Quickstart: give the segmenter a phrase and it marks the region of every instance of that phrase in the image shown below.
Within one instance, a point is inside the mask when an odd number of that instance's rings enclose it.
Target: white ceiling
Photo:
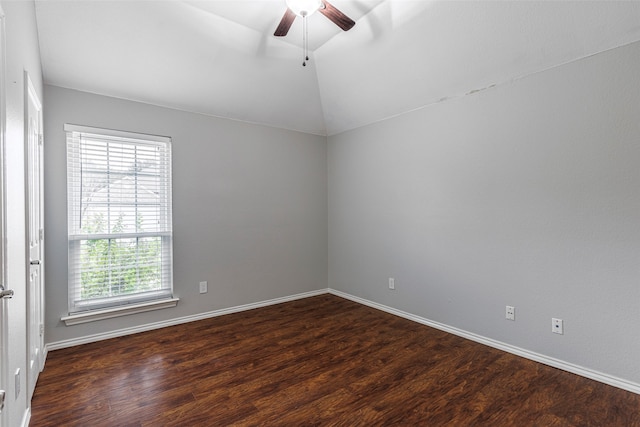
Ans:
[[[110,0],[36,0],[36,12],[45,83],[227,118],[323,135],[332,135],[434,103],[471,93],[608,49],[640,40],[640,1],[568,1],[332,0],[332,4],[357,22],[353,29],[344,33],[318,12],[309,18],[311,62],[302,68],[301,23],[298,17],[286,38],[277,38],[272,35],[286,8],[284,0]]]

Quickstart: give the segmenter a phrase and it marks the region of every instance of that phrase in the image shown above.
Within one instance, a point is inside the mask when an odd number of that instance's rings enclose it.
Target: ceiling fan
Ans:
[[[325,0],[286,0],[287,8],[283,17],[275,31],[274,35],[279,37],[286,36],[296,16],[299,16],[306,20],[307,17],[318,11],[325,16],[343,30],[347,31],[355,25],[354,21]]]

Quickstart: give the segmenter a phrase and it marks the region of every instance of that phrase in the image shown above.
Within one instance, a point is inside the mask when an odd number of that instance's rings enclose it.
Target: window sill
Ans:
[[[151,301],[143,303],[133,304],[105,309],[91,311],[87,312],[77,313],[62,317],[61,320],[65,322],[66,326],[70,326],[78,324],[96,321],[133,314],[162,309],[174,307],[178,304],[179,298],[169,298],[171,299],[166,299]]]

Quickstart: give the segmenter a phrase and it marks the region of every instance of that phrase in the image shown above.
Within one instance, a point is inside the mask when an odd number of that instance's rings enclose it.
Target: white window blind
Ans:
[[[69,290],[69,313],[172,297],[172,217],[171,194],[171,138],[70,125],[65,125],[67,136]]]

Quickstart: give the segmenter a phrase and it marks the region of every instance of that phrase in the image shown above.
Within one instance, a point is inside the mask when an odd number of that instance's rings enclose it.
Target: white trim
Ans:
[[[45,313],[45,303],[44,292],[45,286],[44,215],[44,159],[43,136],[43,104],[33,84],[28,71],[23,70],[24,90],[24,181],[26,185],[24,190],[25,212],[25,240],[27,244],[25,248],[25,282],[27,286],[27,322],[26,326],[27,350],[27,367],[26,371],[27,387],[27,401],[32,399],[39,374],[44,363],[42,357],[44,342],[44,336],[41,332],[41,327],[44,323]],[[35,289],[31,289],[32,269],[31,261],[32,251],[31,243],[34,239],[38,241],[36,258],[39,262],[37,269],[38,280]],[[30,120],[37,117],[37,128],[32,130]],[[31,137],[34,131],[37,139],[32,143]],[[38,200],[32,204],[32,196],[36,196]],[[33,230],[33,220],[37,221],[37,227]],[[31,105],[34,109],[34,116],[30,115]],[[36,360],[30,360],[34,351]],[[38,188],[34,193],[33,188]]]
[[[171,143],[171,137],[158,135],[116,130],[70,124],[64,124],[64,132],[75,132],[93,134],[104,136],[105,135],[122,138],[126,138],[159,142]]]
[[[26,409],[23,416],[21,423],[21,427],[29,427],[31,416],[31,405],[29,401],[29,405]]]
[[[128,328],[82,337],[45,344],[45,355],[50,351],[94,342],[148,331],[181,324],[244,311],[306,298],[329,293],[328,289],[319,290],[253,303],[197,314]]]
[[[547,356],[463,330],[434,321],[387,306],[339,291],[333,289],[329,289],[329,293],[400,317],[444,331],[512,354],[578,375],[609,385],[635,393],[640,395],[640,384],[636,383],[561,360]]]
[[[7,282],[6,266],[6,238],[7,234],[6,219],[6,148],[6,48],[5,13],[0,3],[0,124],[0,284],[9,289]],[[5,302],[0,298],[0,388],[7,387],[10,382],[8,355],[8,339],[9,335],[8,324],[8,308]],[[8,425],[9,411],[13,411],[13,403],[6,403],[5,408],[0,414],[0,425]]]
[[[74,234],[68,236],[68,239],[73,241],[88,240],[115,239],[127,239],[141,237],[172,237],[172,233],[167,231],[153,232],[146,232],[142,232],[134,233],[101,233],[103,234],[96,233]]]
[[[45,344],[41,358],[42,358],[42,361],[41,372],[43,371],[45,366],[46,360],[48,356],[49,349],[46,344]]]
[[[74,313],[67,316],[64,316],[60,319],[65,322],[66,326],[70,326],[90,322],[139,313],[156,310],[174,307],[178,304],[179,298],[172,298],[168,299],[155,300],[142,303],[130,304],[99,310],[93,310],[85,312]]]

